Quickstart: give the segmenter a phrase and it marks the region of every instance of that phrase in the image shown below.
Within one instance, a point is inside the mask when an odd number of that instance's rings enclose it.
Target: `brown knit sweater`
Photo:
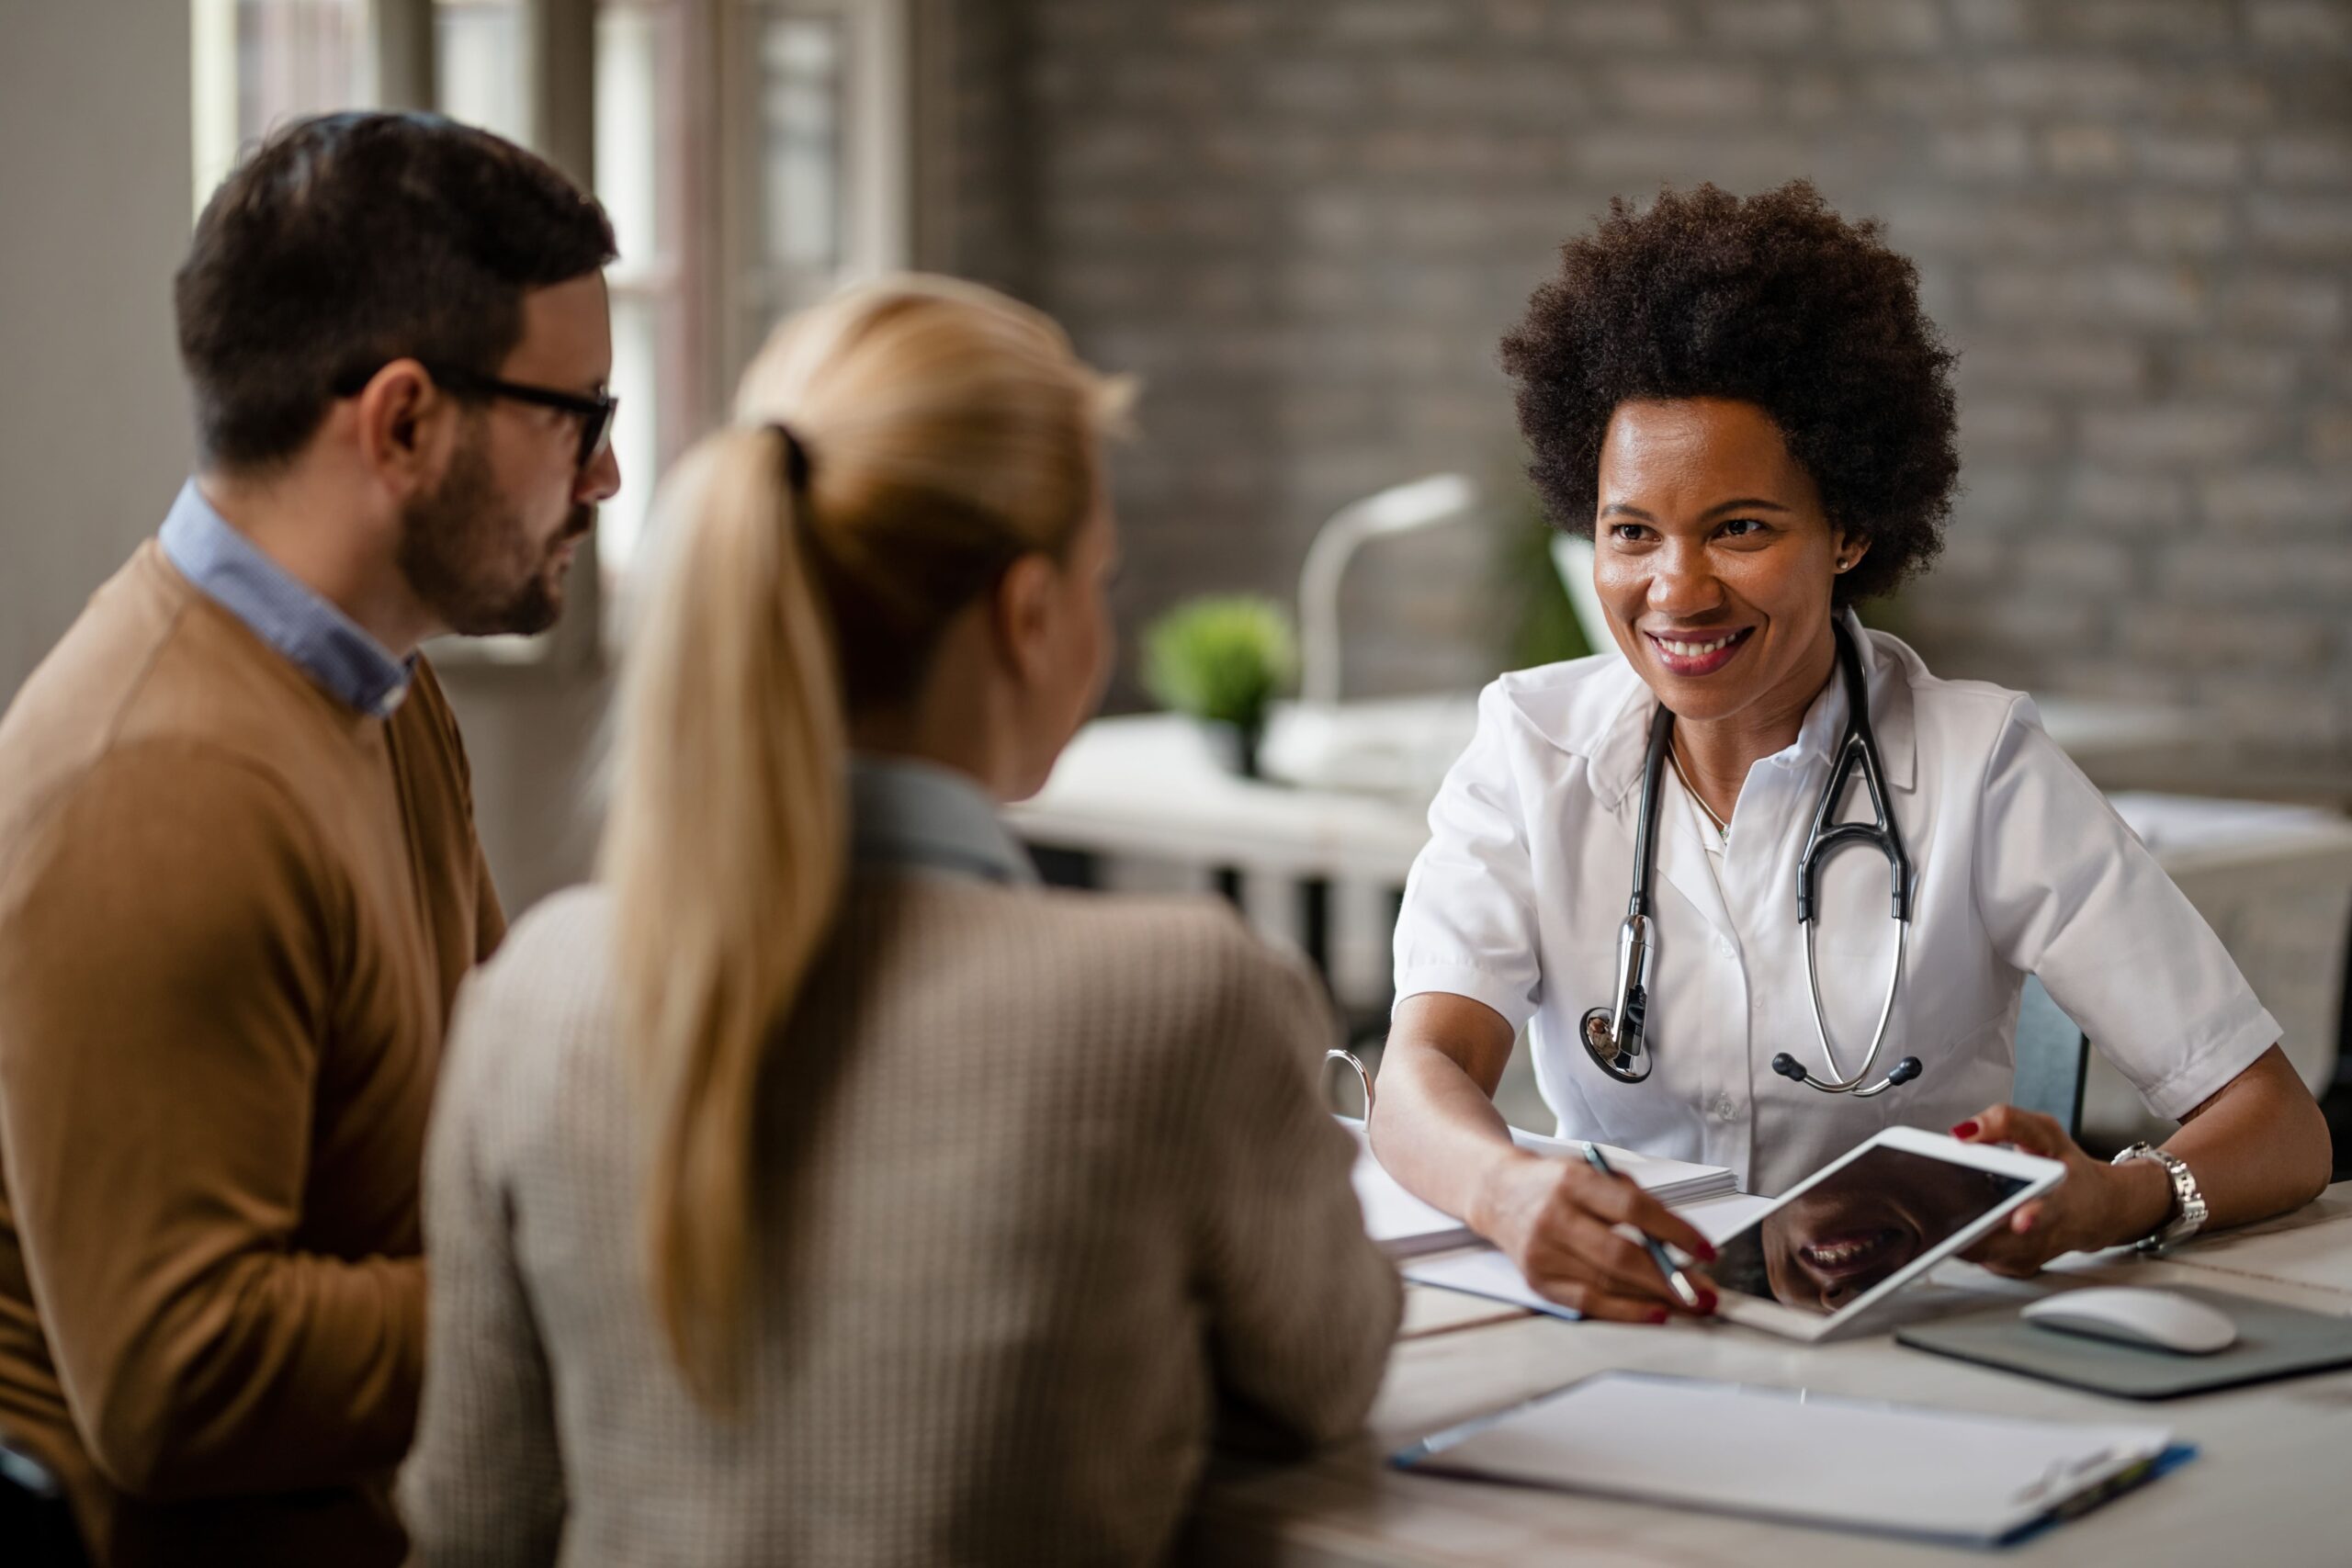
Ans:
[[[347,709],[180,576],[152,541],[107,584],[19,694],[0,729],[0,1427],[62,1473],[98,1562],[379,1564],[403,1554],[388,1483],[412,1436],[424,1334],[417,1187],[446,1016],[460,976],[503,931],[471,824],[464,761],[452,716],[428,670],[389,721]]]
[[[861,876],[810,993],[776,1047],[762,1130],[763,1271],[738,1415],[707,1414],[682,1388],[650,1307],[638,1203],[640,1134],[609,985],[609,895],[583,889],[535,909],[462,1000],[428,1157],[426,1226],[433,1261],[427,1390],[401,1500],[424,1564],[605,1563],[808,1564],[1141,1564],[1169,1551],[1218,1422],[1296,1449],[1351,1431],[1374,1394],[1399,1310],[1398,1280],[1366,1237],[1349,1180],[1351,1145],[1323,1107],[1314,1071],[1331,1025],[1315,981],[1255,942],[1222,905],[1072,895],[915,874]]]

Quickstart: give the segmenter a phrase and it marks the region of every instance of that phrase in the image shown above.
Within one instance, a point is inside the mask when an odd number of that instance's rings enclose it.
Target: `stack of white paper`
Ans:
[[[1386,1172],[1370,1150],[1361,1121],[1340,1117],[1359,1141],[1352,1179],[1370,1235],[1394,1257],[1406,1258],[1476,1244],[1478,1239],[1463,1222],[1411,1195]],[[1668,1204],[1680,1204],[1734,1190],[1734,1179],[1729,1168],[1644,1156],[1603,1145],[1602,1151],[1614,1168]],[[1513,1138],[1521,1147],[1560,1157],[1583,1157],[1580,1145],[1514,1130]]]
[[[1411,1281],[1499,1302],[1545,1314],[1574,1320],[1583,1315],[1542,1295],[1528,1284],[1516,1264],[1498,1249],[1484,1248],[1454,1252],[1442,1257],[1405,1257],[1401,1273]],[[1770,1199],[1731,1192],[1677,1206],[1676,1213],[1712,1242],[1719,1242],[1743,1229],[1773,1204]]]

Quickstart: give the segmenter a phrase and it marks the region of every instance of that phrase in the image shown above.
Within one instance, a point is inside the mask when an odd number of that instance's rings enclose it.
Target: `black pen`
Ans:
[[[1650,1235],[1643,1234],[1640,1240],[1663,1276],[1686,1308],[1697,1312],[1702,1303],[1697,1291],[1682,1269],[1674,1264],[1664,1245]],[[1589,1164],[1602,1176],[1613,1178],[1616,1174],[1596,1144],[1585,1141],[1582,1145]]]

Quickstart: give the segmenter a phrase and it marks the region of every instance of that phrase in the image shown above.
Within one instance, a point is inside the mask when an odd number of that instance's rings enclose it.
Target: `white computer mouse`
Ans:
[[[2184,1354],[2209,1355],[2228,1348],[2238,1338],[2234,1324],[2224,1313],[2184,1295],[2152,1288],[2102,1287],[2060,1292],[2024,1307],[2020,1316],[2037,1326]]]

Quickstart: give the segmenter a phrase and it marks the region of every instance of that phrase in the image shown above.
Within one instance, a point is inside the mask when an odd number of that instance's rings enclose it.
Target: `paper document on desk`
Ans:
[[[1443,1256],[1411,1256],[1401,1268],[1402,1277],[1413,1282],[1472,1295],[1574,1321],[1581,1314],[1536,1292],[1507,1254],[1484,1247],[1475,1251],[1455,1251]],[[1774,1202],[1770,1198],[1731,1192],[1674,1206],[1675,1212],[1712,1242],[1737,1233]]]
[[[1412,1195],[1384,1169],[1370,1149],[1361,1120],[1338,1117],[1358,1140],[1358,1151],[1352,1179],[1370,1235],[1393,1257],[1407,1258],[1477,1244],[1478,1239],[1463,1222]],[[1667,1203],[1680,1204],[1733,1191],[1734,1179],[1728,1168],[1653,1157],[1601,1145],[1613,1168]],[[1559,1157],[1581,1157],[1581,1145],[1513,1130],[1513,1138],[1522,1148]]]
[[[2049,1519],[2069,1516],[2194,1456],[2160,1426],[2060,1424],[1846,1399],[1810,1393],[1641,1373],[1609,1372],[1433,1436],[1391,1457],[1396,1466],[1422,1472],[1544,1486],[1793,1523],[1993,1545],[2014,1540]]]
[[[1405,1259],[1399,1271],[1408,1281],[1477,1297],[1572,1321],[1583,1316],[1579,1312],[1549,1300],[1534,1291],[1514,1262],[1505,1253],[1489,1247]]]

